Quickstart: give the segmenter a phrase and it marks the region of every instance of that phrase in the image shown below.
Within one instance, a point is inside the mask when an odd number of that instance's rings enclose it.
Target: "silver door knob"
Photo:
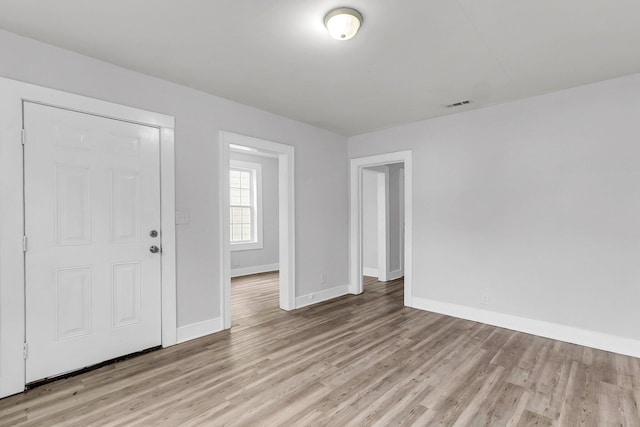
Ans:
[[[149,249],[151,253],[158,253],[159,251],[159,247],[154,245],[149,248]]]

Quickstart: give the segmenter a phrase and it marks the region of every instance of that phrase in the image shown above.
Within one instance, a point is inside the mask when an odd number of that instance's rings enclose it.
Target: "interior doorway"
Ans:
[[[380,281],[387,282],[404,276],[404,262],[403,257],[404,247],[404,163],[394,163],[372,167],[363,168],[362,193],[363,275],[376,278]]]
[[[260,151],[252,147],[230,144],[230,162],[229,166],[230,192],[230,222],[231,306],[232,328],[264,312],[271,312],[279,307],[279,255],[278,251],[279,241],[278,184],[279,167],[277,154]]]
[[[250,181],[254,183],[254,191],[258,186],[259,178],[265,170],[263,166],[256,166],[254,162],[247,161],[247,154],[277,160],[277,229],[277,263],[266,261],[255,272],[278,270],[278,306],[284,310],[293,310],[295,306],[294,193],[294,147],[260,139],[227,132],[220,132],[220,194],[221,240],[220,244],[221,256],[221,313],[223,329],[231,328],[231,276],[253,272],[240,265],[242,246],[249,252],[264,247],[267,236],[262,217],[263,225],[262,230],[257,224],[258,219],[257,210],[252,217],[252,204],[264,206],[264,196],[252,191],[251,186],[242,184]],[[231,199],[231,175],[239,186],[234,187],[234,200]],[[232,254],[232,249],[238,249],[238,254]],[[230,169],[238,172],[230,174]],[[236,159],[232,166],[232,158]]]
[[[351,159],[350,168],[350,292],[356,294],[362,293],[364,288],[363,282],[364,260],[364,204],[365,200],[364,189],[365,174],[373,173],[376,181],[376,192],[382,197],[376,199],[377,208],[375,212],[382,212],[386,219],[383,223],[376,220],[376,224],[382,237],[375,245],[378,262],[382,268],[377,266],[376,273],[383,269],[382,279],[390,280],[394,274],[398,277],[404,276],[404,302],[406,306],[411,306],[412,289],[412,151],[402,151],[373,156]],[[398,218],[398,241],[394,244],[398,247],[395,273],[388,247],[392,245],[389,233],[390,226],[388,210],[388,174],[384,174],[391,168],[398,170],[398,179],[402,176],[402,191],[398,191],[398,207],[400,211],[396,216],[404,218],[402,230],[400,230],[400,221]]]

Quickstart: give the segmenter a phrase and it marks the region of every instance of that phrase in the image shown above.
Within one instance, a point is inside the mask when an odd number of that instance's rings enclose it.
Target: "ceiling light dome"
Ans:
[[[338,40],[348,40],[354,37],[361,25],[363,21],[362,15],[357,10],[349,8],[338,8],[328,13],[325,18],[325,25],[332,37]]]

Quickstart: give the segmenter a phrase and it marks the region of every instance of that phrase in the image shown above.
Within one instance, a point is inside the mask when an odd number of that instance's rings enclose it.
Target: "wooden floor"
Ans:
[[[294,312],[281,312],[277,307],[277,275],[270,273],[233,280],[233,329],[141,356],[0,400],[0,425],[140,425],[353,426],[369,425],[468,426],[640,426],[638,407],[640,400],[640,360],[481,324],[403,307],[402,281],[381,283],[368,278],[363,295],[345,297]]]

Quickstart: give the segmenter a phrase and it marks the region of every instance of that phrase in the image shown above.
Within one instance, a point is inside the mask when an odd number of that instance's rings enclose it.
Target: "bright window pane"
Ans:
[[[242,227],[242,234],[243,240],[247,241],[251,240],[251,224],[244,224],[243,222]]]
[[[232,223],[241,223],[242,221],[242,213],[240,208],[232,208],[231,219]]]
[[[230,185],[233,187],[239,187],[240,183],[240,172],[235,170],[231,170],[230,173]]]
[[[242,189],[240,195],[240,202],[239,204],[246,206],[250,206],[251,204],[251,193],[249,189]]]
[[[242,225],[240,224],[234,224],[230,227],[232,227],[231,234],[232,239],[231,240],[235,242],[242,241]]]
[[[230,191],[230,201],[232,205],[237,205],[241,204],[241,190],[236,188],[231,188]]]
[[[249,188],[250,184],[250,173],[248,172],[241,172],[240,175],[240,184],[242,188]]]

